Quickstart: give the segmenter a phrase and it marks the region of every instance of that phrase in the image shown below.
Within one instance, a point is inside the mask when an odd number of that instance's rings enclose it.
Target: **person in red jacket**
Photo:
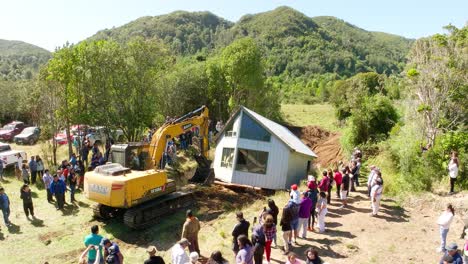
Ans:
[[[336,194],[338,199],[340,198],[340,194],[342,181],[342,177],[343,177],[341,173],[338,169],[339,168],[335,168],[334,171],[334,178],[336,185]]]

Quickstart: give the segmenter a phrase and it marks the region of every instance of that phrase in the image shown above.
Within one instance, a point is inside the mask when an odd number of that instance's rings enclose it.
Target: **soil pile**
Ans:
[[[333,132],[328,131],[317,126],[308,126],[304,127],[287,127],[298,137],[311,149],[316,153],[318,157],[314,162],[320,167],[327,167],[342,160],[344,156],[339,140],[341,135],[339,133]]]

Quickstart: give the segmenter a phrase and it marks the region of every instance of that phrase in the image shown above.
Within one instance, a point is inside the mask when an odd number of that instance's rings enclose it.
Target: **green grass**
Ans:
[[[280,107],[286,122],[292,125],[297,126],[301,126],[316,125],[321,127],[330,131],[338,131],[339,129],[337,126],[337,120],[335,116],[333,107],[329,104],[323,103],[325,104],[302,105],[304,104],[284,104]]]

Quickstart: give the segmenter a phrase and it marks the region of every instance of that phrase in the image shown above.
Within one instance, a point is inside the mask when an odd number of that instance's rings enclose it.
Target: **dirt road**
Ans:
[[[383,197],[382,207],[378,217],[373,218],[369,215],[371,211],[369,201],[362,186],[357,193],[351,193],[351,205],[345,209],[340,209],[337,200],[333,201],[326,218],[326,225],[327,231],[323,234],[308,231],[308,239],[298,239],[298,245],[293,249],[303,260],[304,252],[310,246],[317,248],[321,254],[328,263],[390,263],[437,263],[441,256],[435,249],[439,244],[439,231],[436,221],[447,202],[451,202],[458,210],[449,232],[447,242],[457,242],[461,249],[463,241],[459,238],[463,227],[462,225],[461,210],[465,216],[468,212],[468,192],[460,193],[452,196],[442,197],[428,194],[410,199],[401,208],[394,200]],[[284,263],[286,258],[279,249],[273,249],[272,263]],[[282,241],[277,243],[282,245]]]

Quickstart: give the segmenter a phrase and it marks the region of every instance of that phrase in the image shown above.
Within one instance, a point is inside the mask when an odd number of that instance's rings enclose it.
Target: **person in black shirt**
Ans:
[[[27,218],[29,219],[29,214],[31,214],[32,218],[35,219],[34,212],[32,197],[30,188],[29,187],[27,184],[25,184],[21,187],[20,192],[20,197],[23,201],[23,208]]]
[[[244,219],[243,214],[242,212],[236,212],[236,217],[238,221],[238,224],[236,224],[232,232],[233,241],[233,245],[232,249],[236,256],[239,250],[239,246],[237,242],[237,240],[240,235],[244,235],[248,237],[248,232],[250,225],[248,221]]]
[[[162,257],[156,255],[157,250],[155,246],[150,246],[149,248],[148,246],[147,252],[149,255],[149,259],[145,260],[144,264],[165,264],[165,263]]]

